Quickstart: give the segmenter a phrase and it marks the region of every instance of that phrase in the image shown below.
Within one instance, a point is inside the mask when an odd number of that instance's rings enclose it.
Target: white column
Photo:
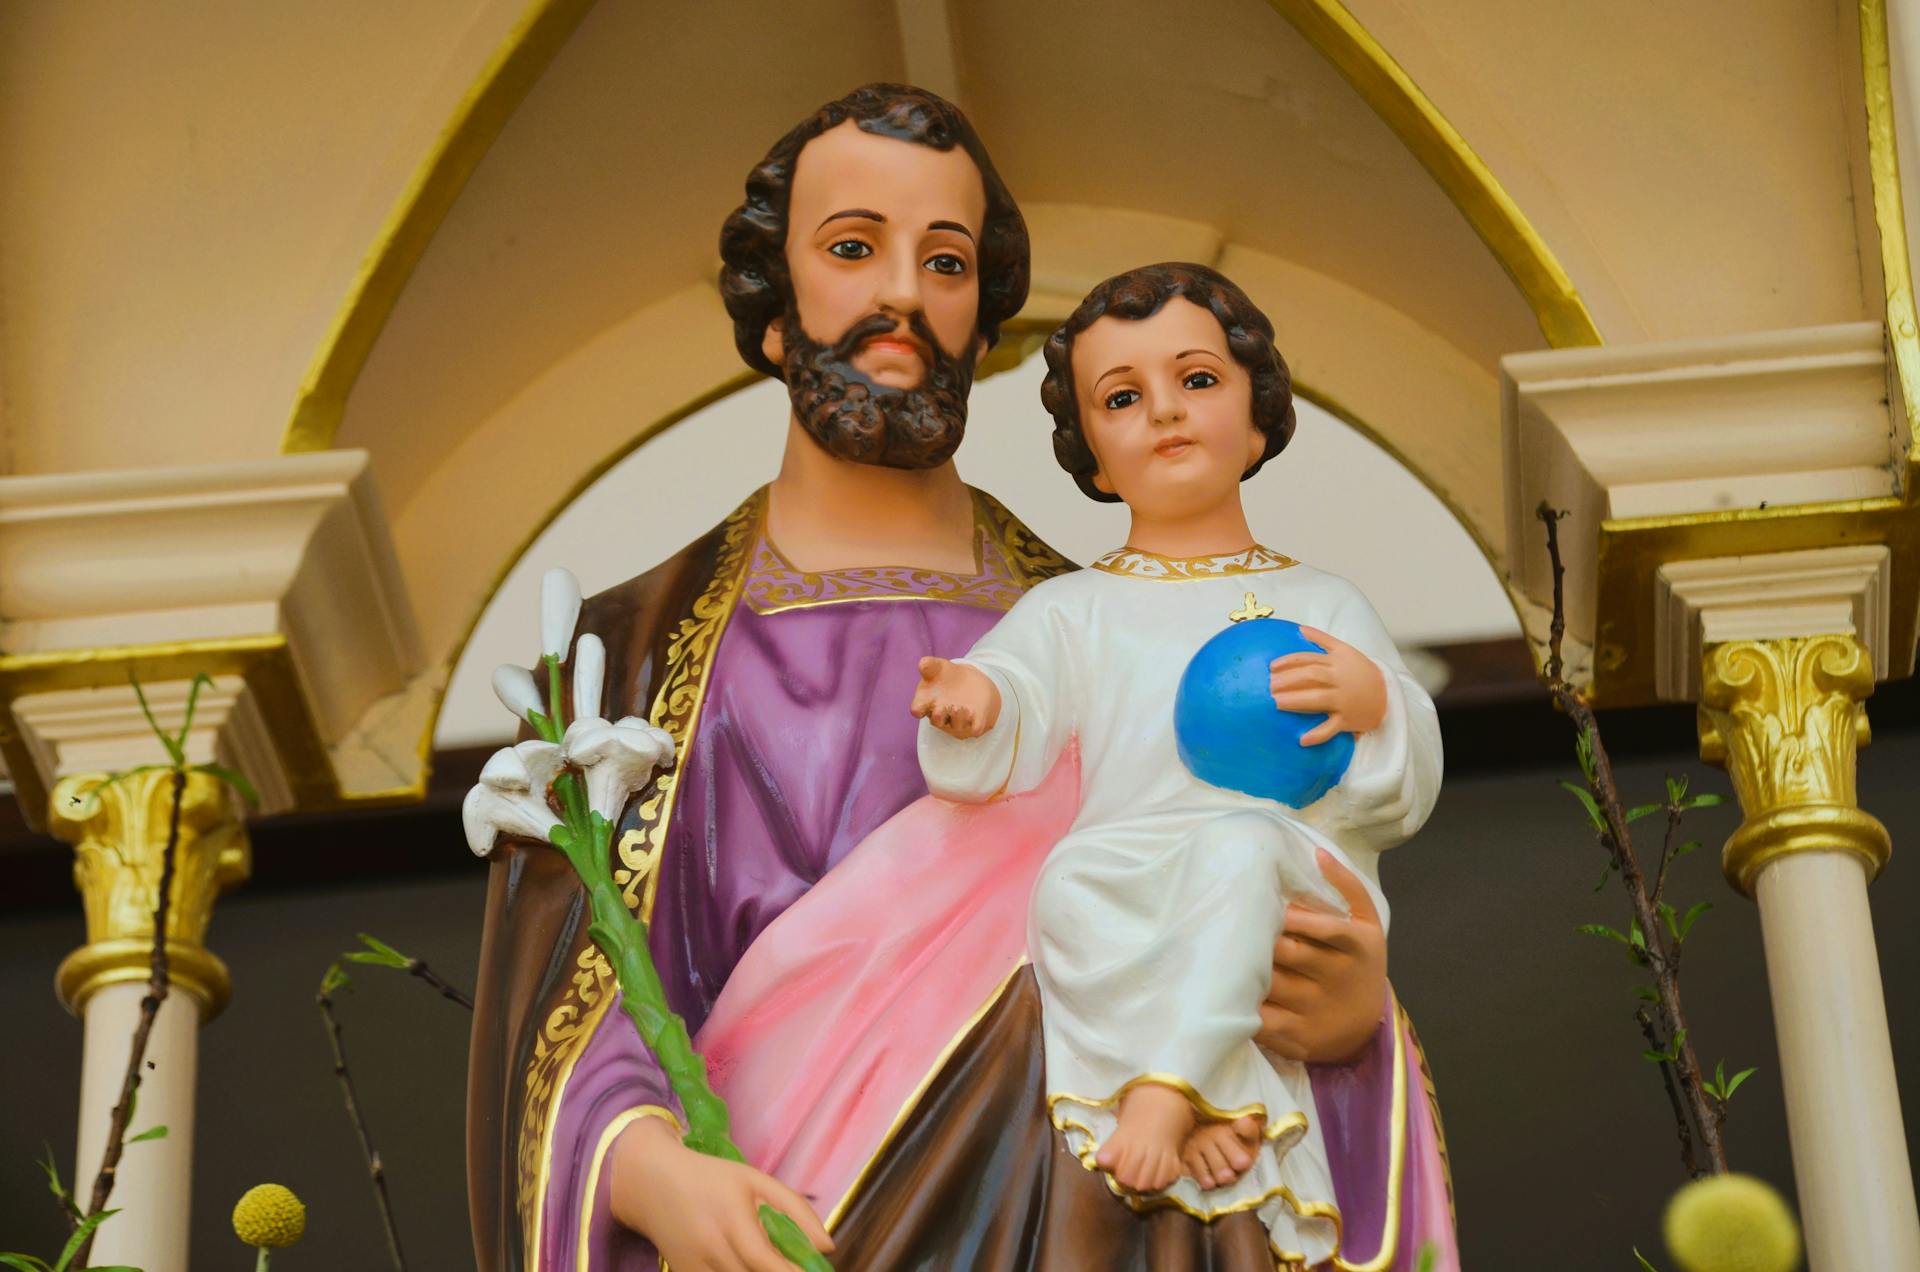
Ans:
[[[124,1144],[106,1205],[117,1212],[99,1227],[89,1258],[91,1265],[132,1265],[146,1272],[187,1272],[198,1028],[227,1001],[231,981],[225,968],[203,945],[216,895],[245,878],[251,861],[245,833],[224,783],[199,772],[177,785],[173,770],[161,768],[102,785],[103,773],[64,778],[53,790],[49,829],[75,846],[75,877],[87,916],[88,943],[62,961],[55,984],[65,1005],[82,1017],[85,1030],[73,1193],[82,1210],[89,1210],[96,1178],[109,1147],[114,1109],[120,1101],[151,980],[154,922],[170,837],[174,852],[167,908],[168,992],[155,1017],[139,1067],[134,1111],[124,1130],[128,1139],[159,1125],[167,1128],[164,1138]]]
[[[149,1038],[130,1136],[159,1125],[168,1128],[165,1138],[126,1146],[108,1207],[121,1211],[99,1228],[89,1260],[95,1265],[134,1265],[146,1272],[185,1272],[188,1263],[194,1097],[197,1072],[197,1043],[202,1005],[195,994],[175,988],[162,1005]],[[84,1210],[102,1160],[147,987],[143,981],[105,985],[94,993],[84,1008],[84,1044],[74,1189]]]
[[[1801,1214],[1812,1272],[1850,1272],[1854,1269],[1920,1269],[1920,1231],[1867,894],[1868,885],[1892,851],[1886,829],[1856,804],[1856,749],[1867,733],[1860,704],[1875,684],[1868,647],[1851,635],[1832,634],[1767,640],[1735,640],[1709,647],[1701,660],[1702,757],[1726,765],[1746,818],[1722,850],[1728,882],[1756,899],[1760,913]]]
[[[1920,1268],[1920,1234],[1862,862],[1847,853],[1808,851],[1782,857],[1761,869],[1756,882],[1799,1200],[1813,1270]]]

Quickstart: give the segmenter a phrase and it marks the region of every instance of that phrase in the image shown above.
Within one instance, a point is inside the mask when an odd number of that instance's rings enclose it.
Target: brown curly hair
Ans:
[[[719,240],[723,265],[718,284],[734,326],[736,348],[749,366],[773,377],[781,374],[760,348],[769,324],[787,313],[793,298],[786,258],[787,218],[793,176],[800,152],[810,140],[850,119],[865,132],[948,151],[957,145],[966,151],[980,174],[986,196],[986,212],[979,248],[979,302],[977,328],[990,347],[997,341],[999,326],[1025,304],[1030,278],[1030,246],[1024,219],[972,126],[958,108],[930,92],[909,86],[874,82],[823,106],[780,139],[747,177],[745,201],[725,220]]]
[[[1071,361],[1075,338],[1103,316],[1138,321],[1156,314],[1171,297],[1182,297],[1209,311],[1225,331],[1230,355],[1250,373],[1253,423],[1266,438],[1264,453],[1242,475],[1243,482],[1288,444],[1296,426],[1290,371],[1274,344],[1273,324],[1236,284],[1211,268],[1193,263],[1167,262],[1136,268],[1107,279],[1095,287],[1043,347],[1048,370],[1041,387],[1042,404],[1054,420],[1053,445],[1056,458],[1088,497],[1103,502],[1119,502],[1119,496],[1099,490],[1092,482],[1099,466],[1081,427]]]

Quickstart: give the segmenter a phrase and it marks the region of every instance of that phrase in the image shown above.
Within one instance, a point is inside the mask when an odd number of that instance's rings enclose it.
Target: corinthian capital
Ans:
[[[1852,635],[1830,634],[1759,641],[1734,641],[1710,646],[1704,654],[1699,720],[1702,758],[1727,768],[1746,818],[1723,850],[1723,870],[1736,889],[1751,894],[1758,871],[1771,860],[1798,851],[1840,851],[1859,856],[1872,878],[1891,855],[1886,828],[1856,807],[1856,751],[1870,739],[1863,701],[1872,691],[1875,675],[1869,650]]]
[[[62,779],[52,793],[49,830],[75,847],[74,880],[83,897],[89,943],[65,959],[56,977],[61,1000],[77,1014],[94,991],[108,984],[147,979],[166,846],[174,830],[175,771],[157,767],[105,785],[105,774],[81,774]],[[207,1017],[223,1007],[231,988],[228,972],[203,946],[216,895],[244,880],[250,872],[250,844],[224,783],[202,772],[184,774],[167,919],[167,948],[172,979],[199,999]]]

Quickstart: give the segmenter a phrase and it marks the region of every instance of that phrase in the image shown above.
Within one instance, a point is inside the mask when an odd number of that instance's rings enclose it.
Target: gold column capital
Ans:
[[[1721,860],[1727,880],[1738,890],[1752,896],[1755,878],[1767,863],[1796,851],[1838,851],[1859,856],[1871,880],[1891,857],[1890,837],[1882,824],[1856,806],[1856,752],[1871,739],[1863,701],[1873,691],[1874,675],[1870,651],[1852,635],[1823,635],[1717,643],[1704,650],[1698,726],[1702,759],[1727,768],[1746,819],[1725,844]]]
[[[83,899],[89,943],[68,956],[55,974],[60,1000],[77,1015],[93,992],[108,984],[145,981],[149,975],[156,907],[174,801],[174,770],[162,767],[135,773],[109,785],[106,774],[80,774],[61,779],[50,796],[49,831],[75,847],[74,881]],[[167,949],[171,978],[200,1001],[203,1021],[223,1008],[230,994],[230,977],[223,963],[203,946],[215,897],[249,877],[251,864],[250,844],[224,783],[206,773],[187,773],[168,915]]]

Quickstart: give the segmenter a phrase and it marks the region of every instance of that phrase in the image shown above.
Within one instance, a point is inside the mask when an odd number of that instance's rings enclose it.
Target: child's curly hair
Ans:
[[[1265,451],[1243,474],[1244,481],[1286,446],[1297,424],[1289,368],[1273,344],[1273,324],[1239,287],[1212,268],[1190,263],[1170,262],[1138,267],[1099,283],[1043,346],[1048,369],[1041,390],[1042,403],[1055,422],[1053,442],[1056,459],[1090,499],[1116,503],[1120,496],[1101,491],[1092,483],[1099,464],[1086,441],[1080,421],[1071,360],[1075,337],[1104,316],[1141,321],[1159,311],[1170,298],[1180,296],[1209,311],[1225,331],[1229,352],[1251,377],[1253,423],[1267,440]]]

